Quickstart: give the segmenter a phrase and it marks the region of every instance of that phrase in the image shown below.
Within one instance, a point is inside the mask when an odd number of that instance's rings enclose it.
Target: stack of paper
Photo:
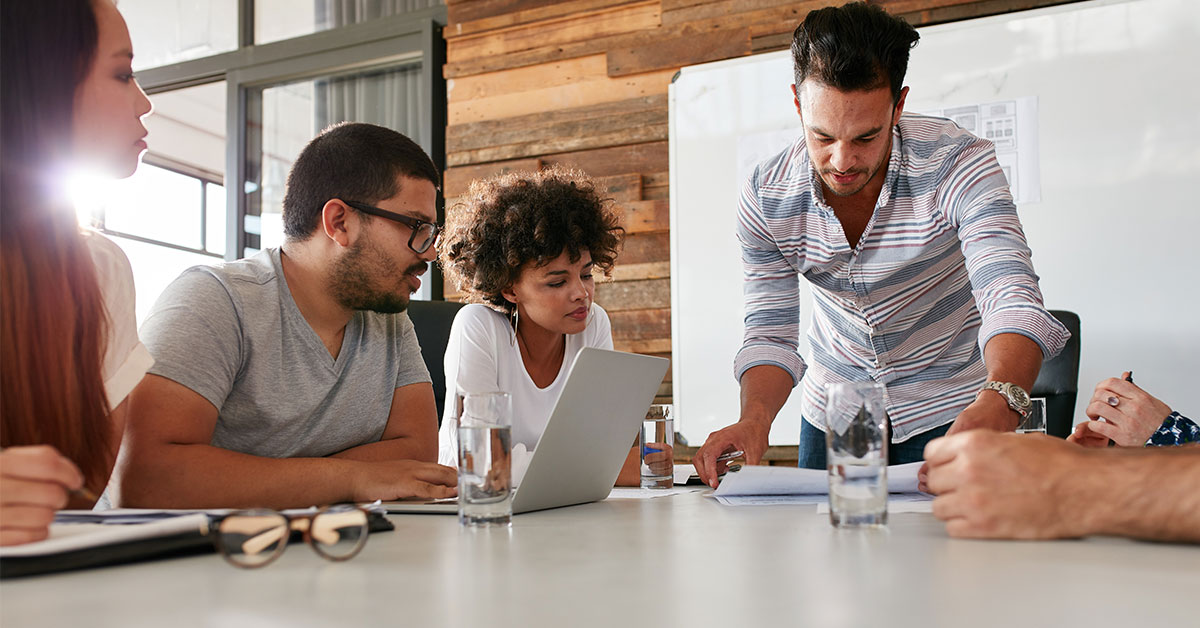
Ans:
[[[776,466],[745,466],[739,471],[726,474],[713,496],[724,505],[818,504],[818,512],[828,511],[828,471]],[[888,466],[889,512],[929,512],[932,496],[918,491],[917,473],[922,462]]]

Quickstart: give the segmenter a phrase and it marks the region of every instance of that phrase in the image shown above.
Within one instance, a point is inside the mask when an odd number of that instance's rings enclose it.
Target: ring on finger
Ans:
[[[1120,400],[1116,395],[1110,396],[1106,399],[1106,403],[1112,407],[1118,407]]]

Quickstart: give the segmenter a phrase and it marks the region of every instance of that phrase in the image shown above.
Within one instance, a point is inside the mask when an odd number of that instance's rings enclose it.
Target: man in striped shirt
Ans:
[[[1011,195],[990,142],[977,138],[944,119],[902,114],[908,87],[902,88],[909,52],[920,36],[905,22],[863,2],[811,12],[795,32],[792,48],[796,75],[792,93],[805,132],[790,148],[760,164],[746,183],[740,201],[737,231],[744,263],[745,337],[734,364],[741,387],[741,416],[735,424],[713,433],[694,457],[699,477],[714,487],[724,464],[715,460],[722,453],[740,449],[754,465],[766,450],[770,424],[796,384],[803,381],[800,466],[825,468],[824,414],[825,386],[833,382],[874,381],[885,385],[891,436],[890,463],[921,461],[925,442],[943,434],[978,428],[1011,431],[1017,426],[1043,359],[1058,354],[1070,333],[1046,311]],[[810,364],[799,355],[799,274],[811,283],[814,298]]]

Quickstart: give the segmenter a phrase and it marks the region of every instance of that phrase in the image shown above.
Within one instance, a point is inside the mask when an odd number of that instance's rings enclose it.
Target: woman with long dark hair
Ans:
[[[0,132],[0,447],[0,546],[43,539],[56,509],[66,506],[90,507],[108,481],[123,430],[126,397],[153,361],[137,338],[131,268],[117,245],[98,233],[82,231],[65,190],[69,172],[84,168],[122,178],[133,173],[146,146],[141,118],[150,112],[150,103],[134,79],[131,68],[132,48],[125,23],[110,0],[42,0],[3,2],[0,26]]]

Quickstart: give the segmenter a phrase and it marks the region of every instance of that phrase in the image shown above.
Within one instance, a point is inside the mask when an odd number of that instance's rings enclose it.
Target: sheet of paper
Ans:
[[[802,494],[800,495],[750,495],[714,496],[719,503],[730,506],[759,506],[782,505],[813,505],[826,504],[828,500],[827,494]]]
[[[705,487],[699,486],[694,486],[690,487],[677,487],[669,489],[646,489],[634,487],[614,487],[610,493],[607,499],[651,499],[705,490]]]
[[[921,493],[900,493],[898,494],[889,494],[888,507],[888,514],[917,513],[932,513],[933,496]],[[817,514],[829,514],[828,500],[817,504]]]
[[[828,494],[828,478],[826,470],[802,469],[792,467],[770,466],[745,466],[739,471],[726,474],[714,495],[719,496]],[[917,493],[917,473],[923,463],[916,462],[908,464],[888,466],[888,488],[890,493]]]
[[[144,523],[121,525],[108,525],[96,523],[51,524],[49,539],[27,544],[0,548],[0,558],[35,556],[41,556],[137,540],[168,536],[193,531],[208,533],[209,519],[206,514],[197,513]]]
[[[676,486],[686,484],[691,477],[695,472],[695,467],[691,464],[676,464],[674,467],[674,482]]]

